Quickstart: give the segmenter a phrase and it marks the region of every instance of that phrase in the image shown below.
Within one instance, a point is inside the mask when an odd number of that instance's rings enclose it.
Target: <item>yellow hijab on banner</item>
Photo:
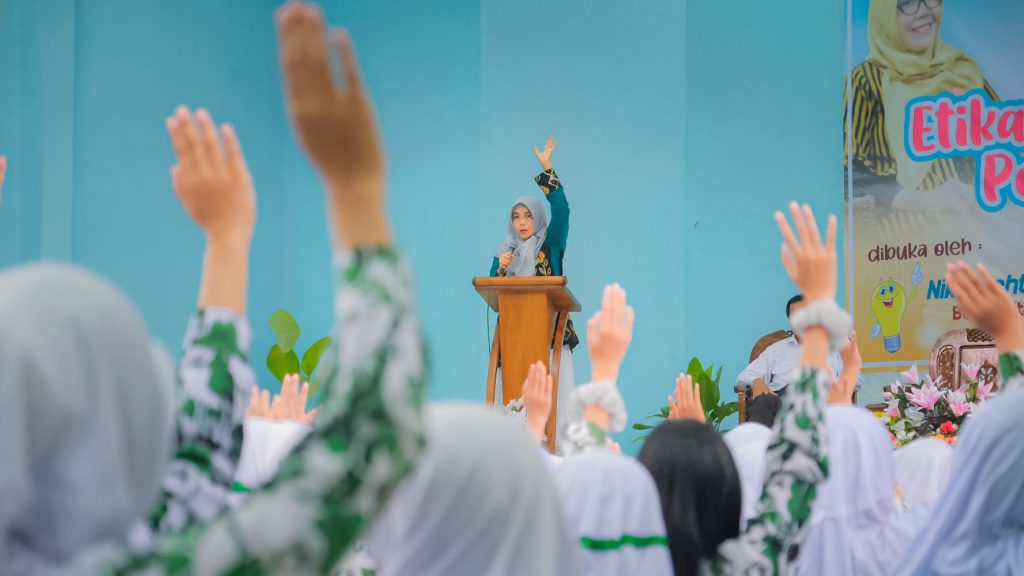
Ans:
[[[867,60],[882,68],[882,99],[885,112],[885,128],[897,167],[897,180],[904,189],[917,190],[932,168],[933,161],[916,162],[908,156],[904,142],[905,114],[907,103],[914,98],[948,92],[960,93],[985,86],[979,65],[961,50],[941,41],[941,17],[937,14],[936,31],[931,48],[921,52],[913,53],[904,41],[900,31],[898,0],[871,0],[868,17],[868,36],[870,51]]]

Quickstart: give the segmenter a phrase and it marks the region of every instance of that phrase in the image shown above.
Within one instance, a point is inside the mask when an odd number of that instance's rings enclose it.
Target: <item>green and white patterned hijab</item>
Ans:
[[[673,568],[659,496],[655,482],[645,467],[631,458],[603,451],[591,451],[564,460],[554,473],[566,518],[577,537],[578,545],[585,553],[588,576],[611,576],[631,574],[654,576],[672,576]]]
[[[107,281],[81,269],[59,264],[35,264],[0,273],[0,495],[0,575],[82,573],[82,561],[98,548],[117,548],[125,539],[131,525],[152,510],[172,441],[173,369],[167,352],[150,341],[142,319],[128,299]]]

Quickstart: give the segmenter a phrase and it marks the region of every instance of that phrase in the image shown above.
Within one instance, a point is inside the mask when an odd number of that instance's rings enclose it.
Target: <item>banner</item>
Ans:
[[[984,262],[1024,312],[1024,121],[1024,37],[1018,30],[1024,19],[1024,0],[847,0],[847,58],[844,106],[847,295],[866,368],[882,369],[927,363],[933,343],[946,331],[972,326],[961,314],[943,277],[948,261]]]

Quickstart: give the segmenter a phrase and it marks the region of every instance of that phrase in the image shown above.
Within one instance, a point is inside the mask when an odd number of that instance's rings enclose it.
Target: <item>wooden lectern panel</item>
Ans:
[[[523,384],[530,364],[540,361],[549,364],[550,346],[552,334],[554,310],[549,306],[547,296],[542,293],[532,293],[516,294],[500,294],[499,299],[500,314],[498,328],[501,345],[500,352],[501,358],[503,403],[507,405],[510,400],[521,397]]]
[[[580,304],[568,289],[566,277],[483,277],[472,280],[476,290],[492,309],[500,313],[493,341],[488,369],[487,402],[495,401],[495,382],[500,358],[502,381],[502,403],[506,405],[512,400],[522,397],[522,386],[531,364],[541,360],[547,366],[553,381],[552,411],[547,430],[549,450],[554,451],[556,424],[559,364],[562,348],[561,344],[569,311],[581,311]],[[552,341],[558,344],[552,352]]]

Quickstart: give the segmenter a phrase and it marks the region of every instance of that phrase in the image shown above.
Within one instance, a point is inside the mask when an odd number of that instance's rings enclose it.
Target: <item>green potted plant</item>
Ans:
[[[316,376],[324,351],[328,349],[332,342],[332,338],[327,336],[318,340],[305,350],[300,359],[295,347],[301,333],[300,325],[291,314],[283,310],[277,310],[270,317],[269,324],[277,342],[269,350],[266,362],[267,368],[280,383],[287,374],[298,374],[303,381],[310,383],[309,398],[314,396],[320,384]]]
[[[719,366],[716,371],[712,364],[704,368],[698,358],[693,357],[688,365],[687,374],[691,376],[695,384],[700,384],[701,402],[706,421],[718,431],[725,419],[738,411],[738,402],[722,402],[719,387],[723,367]],[[648,416],[643,420],[658,419],[666,419],[669,414],[670,407],[666,405],[661,408],[660,413]],[[632,425],[633,430],[648,431],[656,427],[660,423],[649,424],[638,422]],[[647,434],[637,437],[634,441],[646,438]]]

